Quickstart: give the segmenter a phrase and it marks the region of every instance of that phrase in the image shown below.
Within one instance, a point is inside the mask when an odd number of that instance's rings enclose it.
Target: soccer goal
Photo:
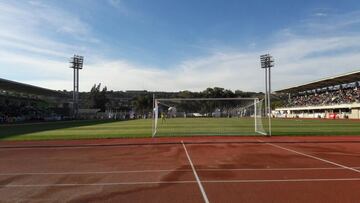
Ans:
[[[239,135],[268,135],[264,120],[265,115],[263,106],[264,104],[263,100],[259,100],[258,98],[167,98],[165,99],[154,99],[152,135],[154,137],[167,136],[197,136],[226,135],[230,135],[234,136]]]

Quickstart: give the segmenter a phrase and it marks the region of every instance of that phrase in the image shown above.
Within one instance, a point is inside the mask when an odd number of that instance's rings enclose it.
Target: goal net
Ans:
[[[164,136],[194,136],[227,135],[267,135],[268,132],[263,124],[265,115],[263,105],[263,101],[256,98],[174,98],[172,99],[154,99],[153,118],[152,135],[153,137]]]

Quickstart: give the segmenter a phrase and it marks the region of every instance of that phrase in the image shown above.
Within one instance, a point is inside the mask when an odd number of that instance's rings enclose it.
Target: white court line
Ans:
[[[95,183],[83,183],[85,184],[77,183],[52,184],[14,184],[0,185],[0,189],[3,188],[9,188],[32,187],[64,187],[87,186],[103,186],[126,185],[135,185],[158,184],[186,184],[199,183],[196,181],[155,181],[151,182],[127,182]],[[360,178],[336,178],[332,179],[320,178],[315,178],[313,179],[263,179],[255,180],[257,179],[243,180],[205,180],[201,182],[206,183],[262,183],[283,182],[320,182],[343,181],[360,181]]]
[[[312,179],[273,179],[255,180],[257,179],[251,180],[206,180],[202,182],[209,183],[259,183],[278,182],[314,182],[333,181],[360,181],[360,178],[335,178],[331,179],[321,178],[318,179],[316,178]]]
[[[344,168],[340,167],[314,167],[310,168],[310,167],[305,168],[301,167],[302,168],[231,168],[225,169],[227,168],[221,169],[197,169],[197,171],[236,171],[297,171],[314,170],[345,170]],[[357,168],[359,167],[355,167],[353,168]]]
[[[80,175],[103,174],[117,174],[140,173],[150,173],[173,172],[192,172],[192,169],[165,169],[163,170],[144,170],[122,171],[98,171],[70,172],[72,171],[66,172],[29,172],[7,173],[0,173],[0,176],[5,176],[28,175]],[[230,168],[216,169],[214,168],[196,169],[196,171],[222,172],[229,171],[299,171],[322,170],[348,170],[342,167],[308,167],[306,168]],[[352,167],[350,168],[360,169],[360,167]]]
[[[259,131],[255,131],[258,133],[263,135],[267,135],[269,134]]]
[[[275,144],[269,143],[267,143],[260,140],[257,140],[261,143],[262,143],[278,148],[291,152],[301,155],[311,158],[328,163],[334,165],[338,166],[339,167],[360,173],[360,170],[350,167],[334,162],[324,159],[314,156],[297,151],[284,147]]]
[[[91,183],[85,184],[87,183],[82,184],[80,183],[74,183],[54,184],[14,184],[0,185],[0,189],[3,187],[62,187],[81,186],[105,186],[124,185],[137,185],[156,184],[177,184],[194,183],[198,183],[195,181],[152,181],[148,182],[124,182],[98,183]]]
[[[205,191],[200,180],[191,159],[189,155],[185,145],[183,141],[181,141],[183,147],[185,151],[187,157],[192,169],[197,182],[201,192],[204,199],[205,203],[209,203],[209,201]]]
[[[176,170],[178,169],[174,169],[172,170],[144,170],[124,171],[98,171],[78,172],[34,172],[14,173],[0,173],[0,176],[20,175],[79,175],[98,174],[118,174],[137,173],[152,173],[171,172],[190,172],[193,170],[182,169]]]
[[[80,145],[70,146],[72,145],[64,146],[52,146],[50,145],[46,146],[42,145],[36,146],[37,145],[31,146],[19,146],[1,147],[0,145],[0,151],[6,151],[27,150],[53,150],[51,151],[58,150],[65,150],[82,149],[97,148],[102,149],[105,147],[106,149],[115,148],[128,148],[126,147],[132,148],[136,148],[140,146],[143,147],[150,147],[148,148],[157,147],[167,147],[172,146],[175,144],[173,143],[162,143],[158,145],[156,143],[152,144],[153,143],[147,144],[136,144],[128,143],[130,144],[118,143],[115,143],[111,144],[106,144],[102,145],[96,144],[85,144],[81,146]]]

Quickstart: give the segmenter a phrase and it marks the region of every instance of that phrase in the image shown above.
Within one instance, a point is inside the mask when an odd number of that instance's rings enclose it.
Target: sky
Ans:
[[[20,0],[16,1],[0,0],[0,78],[21,82],[57,90],[72,90],[72,71],[69,67],[69,58],[75,54],[84,56],[84,67],[80,72],[80,91],[88,91],[97,82],[113,90],[179,91],[183,90],[200,91],[210,87],[222,87],[233,90],[264,91],[264,73],[260,66],[259,55],[269,53],[275,58],[275,66],[272,70],[272,83],[273,91],[334,75],[360,70],[360,1],[356,0],[242,0],[94,0]]]

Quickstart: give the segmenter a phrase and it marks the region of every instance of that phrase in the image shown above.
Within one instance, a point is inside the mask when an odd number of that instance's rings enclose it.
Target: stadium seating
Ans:
[[[295,95],[291,97],[287,104],[287,107],[310,106],[329,105],[341,104],[356,103],[360,103],[360,89],[356,88],[350,88],[346,89],[338,89],[338,90],[322,92],[318,93],[306,94],[304,93]]]

